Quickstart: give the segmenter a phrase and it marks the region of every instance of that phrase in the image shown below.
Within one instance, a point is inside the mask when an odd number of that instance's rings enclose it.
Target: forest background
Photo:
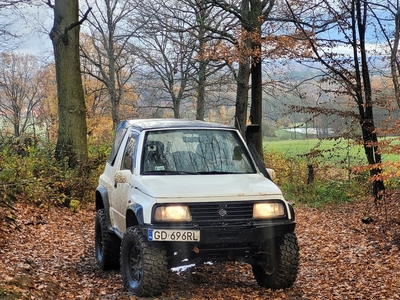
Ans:
[[[134,118],[176,118],[201,119],[237,125],[243,131],[237,106],[245,106],[245,124],[251,122],[254,97],[253,65],[262,65],[262,143],[267,166],[277,168],[278,182],[294,201],[325,202],[351,199],[353,195],[368,195],[370,191],[379,200],[386,189],[396,189],[398,180],[398,62],[399,8],[395,2],[376,3],[359,1],[345,1],[334,5],[327,1],[305,3],[301,1],[283,2],[266,1],[261,3],[256,29],[250,33],[243,24],[252,17],[258,2],[184,1],[152,1],[145,4],[130,0],[122,1],[100,1],[80,3],[80,66],[83,89],[89,160],[81,163],[78,168],[71,168],[72,156],[57,157],[57,140],[60,130],[60,107],[58,103],[55,64],[50,48],[35,54],[35,48],[29,48],[28,33],[50,40],[51,25],[48,20],[56,7],[50,2],[1,1],[0,5],[2,50],[0,69],[0,100],[2,205],[9,206],[20,195],[40,204],[70,204],[70,200],[85,201],[94,188],[112,140],[113,132],[120,120]],[[271,151],[272,140],[289,139],[300,140],[319,139],[313,145],[289,156],[281,151]],[[237,91],[247,78],[247,91],[251,91],[249,100]],[[244,64],[248,77],[240,75]],[[336,141],[328,144],[322,140]]]
[[[327,0],[310,1],[212,0],[96,0],[78,1],[0,0],[0,250],[4,258],[1,272],[0,297],[29,298],[70,298],[79,294],[108,295],[114,300],[116,291],[125,299],[132,299],[119,289],[118,274],[99,274],[92,257],[93,195],[112,142],[114,131],[120,120],[139,118],[176,118],[199,119],[234,125],[242,131],[247,123],[261,123],[262,127],[256,142],[267,167],[275,168],[277,175],[276,182],[297,210],[302,265],[297,284],[286,292],[259,291],[248,280],[246,270],[239,275],[228,265],[227,287],[215,286],[215,300],[220,291],[235,285],[236,275],[245,280],[243,294],[253,299],[301,299],[321,295],[321,299],[359,295],[392,298],[398,295],[398,251],[400,243],[398,191],[399,187],[399,111],[400,96],[399,69],[400,6],[397,1]],[[171,288],[171,299],[176,299],[174,291],[188,297],[184,275]],[[193,285],[192,299],[204,298],[215,279],[210,279],[199,292]],[[46,244],[46,254],[34,251],[38,240]],[[192,273],[204,280],[210,273],[197,271]],[[228,295],[237,296],[237,291],[228,290]],[[62,262],[57,251],[65,251]]]
[[[61,106],[56,76],[57,64],[52,51],[44,47],[38,52],[25,43],[32,32],[45,44],[58,33],[49,20],[57,19],[57,1],[13,1],[1,0],[0,5],[0,184],[1,228],[15,221],[14,202],[26,198],[40,207],[67,206],[73,210],[85,203],[90,203],[112,141],[114,131],[120,120],[138,118],[176,118],[201,119],[234,125],[243,130],[244,125],[255,121],[258,113],[262,121],[261,138],[265,163],[277,171],[277,182],[282,188],[287,198],[296,203],[316,206],[373,198],[376,203],[385,201],[385,195],[399,188],[399,69],[398,48],[400,29],[400,5],[395,1],[368,2],[359,0],[339,1],[233,1],[199,0],[169,1],[103,0],[80,2],[78,21],[67,29],[79,28],[80,77],[83,90],[84,110]],[[71,155],[57,155],[61,133],[75,127],[60,122],[60,113],[84,113],[85,124],[86,154],[72,149]],[[74,153],[78,158],[77,163],[72,163]],[[262,106],[254,106],[260,97]]]

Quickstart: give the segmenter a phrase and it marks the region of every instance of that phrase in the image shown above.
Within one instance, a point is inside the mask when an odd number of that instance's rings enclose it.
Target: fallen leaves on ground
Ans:
[[[339,207],[321,209],[296,207],[297,226],[296,231],[300,247],[300,269],[296,283],[289,289],[276,291],[258,287],[252,274],[251,267],[245,264],[236,262],[208,264],[171,272],[168,286],[163,295],[154,299],[192,299],[216,299],[220,300],[237,299],[400,299],[400,268],[399,257],[400,235],[400,202],[398,194],[394,194],[385,203],[378,206],[367,202],[347,204]],[[95,211],[91,208],[82,208],[78,213],[74,213],[65,208],[41,209],[22,202],[16,204],[16,220],[11,227],[2,230],[2,240],[0,244],[0,299],[144,299],[129,294],[123,290],[119,271],[104,272],[97,269],[94,257],[94,221]],[[367,217],[369,224],[362,223],[362,219]]]

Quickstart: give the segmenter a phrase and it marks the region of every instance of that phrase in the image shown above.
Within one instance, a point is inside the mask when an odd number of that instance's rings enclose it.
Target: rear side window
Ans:
[[[138,136],[140,134],[133,132],[132,132],[128,138],[124,151],[124,152],[121,165],[121,170],[129,170],[132,172],[134,168],[135,162],[136,148]]]

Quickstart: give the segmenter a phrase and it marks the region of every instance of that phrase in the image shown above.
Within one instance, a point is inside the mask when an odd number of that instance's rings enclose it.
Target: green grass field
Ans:
[[[312,159],[329,161],[333,163],[340,162],[345,163],[349,163],[349,159],[351,164],[358,163],[365,161],[365,156],[362,147],[351,144],[344,140],[338,141],[312,139],[305,139],[301,140],[295,140],[273,141],[264,140],[263,144],[265,151],[275,151],[281,153],[286,157],[295,157],[302,158],[312,150],[320,152],[314,152],[316,155]]]
[[[298,134],[295,138],[284,133],[286,136],[278,136],[271,138],[264,138],[263,143],[264,150],[272,155],[266,155],[266,163],[277,171],[277,180],[286,198],[294,202],[319,207],[334,203],[344,203],[350,201],[365,199],[371,195],[371,184],[368,180],[368,171],[360,172],[350,172],[352,167],[367,166],[367,161],[363,147],[355,144],[352,140],[320,140],[316,138],[307,138]],[[385,180],[385,187],[391,189],[397,189],[400,184],[397,177],[391,177],[390,162],[400,161],[400,155],[395,153],[381,155],[383,162],[389,162],[389,167],[385,167],[388,176]],[[382,138],[378,140],[394,147],[392,153],[400,143],[398,138]],[[315,172],[312,183],[308,183],[309,173],[308,165],[312,165]],[[306,155],[311,152],[317,155]]]
[[[320,150],[319,155],[313,158],[317,160],[324,160],[328,162],[337,163],[339,162],[353,165],[366,163],[366,159],[363,147],[353,144],[352,141],[348,141],[343,139],[335,141],[333,140],[305,139],[300,139],[284,140],[278,141],[265,138],[263,142],[263,146],[266,151],[275,151],[281,153],[286,157],[296,157],[300,158],[307,154],[312,150]],[[400,155],[392,154],[382,154],[383,161],[400,161]]]

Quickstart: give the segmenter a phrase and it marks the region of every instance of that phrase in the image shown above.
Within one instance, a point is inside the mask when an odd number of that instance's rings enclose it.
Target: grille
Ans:
[[[205,203],[193,204],[189,205],[190,210],[192,218],[192,222],[197,223],[201,225],[220,223],[247,223],[252,220],[253,210],[253,203],[227,202],[229,203]]]

